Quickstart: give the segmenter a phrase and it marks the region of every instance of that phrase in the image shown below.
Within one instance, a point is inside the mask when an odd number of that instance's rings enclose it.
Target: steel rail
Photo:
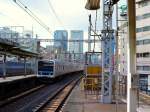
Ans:
[[[35,110],[32,111],[35,112],[40,112],[44,110],[50,110],[51,108],[52,112],[58,112],[62,107],[69,95],[77,83],[81,78],[82,77],[81,75],[78,79],[74,80],[73,79],[66,84],[62,87],[57,90],[51,97],[47,98],[47,100],[46,100],[42,103],[40,104],[42,105],[38,105]],[[58,102],[56,106],[56,103],[54,107],[54,104],[57,100]],[[59,102],[58,100],[59,98]]]

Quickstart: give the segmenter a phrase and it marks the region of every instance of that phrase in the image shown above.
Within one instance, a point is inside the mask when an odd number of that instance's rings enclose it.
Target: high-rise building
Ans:
[[[77,42],[70,42],[69,50],[70,52],[79,53],[83,53],[83,41],[79,41]],[[71,33],[71,40],[83,40],[83,31],[79,30],[72,30]]]
[[[137,1],[136,12],[136,20],[137,30],[136,28],[137,36],[137,72],[140,76],[141,79],[146,79],[145,82],[149,84],[148,85],[150,85],[150,49],[149,50],[150,46],[150,9],[149,11],[150,7],[150,0],[137,0],[136,3]],[[150,86],[148,88],[148,90],[150,90]]]
[[[70,53],[74,53],[75,55],[75,59],[82,59],[82,54],[83,56],[82,52],[83,54],[83,40],[82,42],[83,38],[84,35],[82,30],[72,30],[71,33],[71,38],[69,39],[74,40],[80,40],[75,42],[70,42],[69,45],[69,51]]]
[[[67,52],[68,47],[67,43],[68,45],[68,40],[67,42],[68,38],[68,32],[65,30],[56,30],[54,33],[54,48],[57,49],[57,52]]]
[[[146,86],[147,85],[150,85],[150,49],[150,14],[150,0],[136,0],[136,33],[137,41],[136,39],[137,61],[137,74],[139,74],[140,80],[144,82],[145,82]],[[120,41],[119,51],[120,63],[120,74],[125,75],[127,75],[127,44],[126,44],[128,40],[127,41],[128,31],[128,22],[126,21],[121,21],[119,25],[119,29],[120,29],[122,33],[120,34],[121,36],[119,37]],[[123,20],[127,20],[127,16],[121,14],[122,17],[120,18]],[[148,90],[150,90],[150,86],[148,88]]]

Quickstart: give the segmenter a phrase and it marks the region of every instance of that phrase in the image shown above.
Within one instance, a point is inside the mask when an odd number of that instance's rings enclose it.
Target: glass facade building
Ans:
[[[68,46],[68,32],[65,30],[56,30],[54,33],[54,47],[55,49],[59,49],[60,52],[64,52],[62,51],[67,52]]]
[[[83,59],[82,55],[83,57],[83,40],[84,34],[82,30],[72,30],[71,33],[71,38],[69,39],[74,40],[78,40],[74,42],[70,42],[69,45],[69,51],[70,53],[74,53],[75,55],[74,59],[75,58],[76,59],[80,59],[78,60]]]
[[[83,53],[83,40],[82,42],[83,38],[83,31],[79,30],[72,30],[71,33],[71,40],[80,40],[75,42],[70,42],[69,50],[70,52],[79,53]]]

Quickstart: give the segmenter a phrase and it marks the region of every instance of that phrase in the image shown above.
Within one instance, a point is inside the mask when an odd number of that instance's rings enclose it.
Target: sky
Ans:
[[[19,0],[23,3],[38,17],[50,28],[51,32],[58,29],[75,30],[75,29],[87,31],[88,21],[88,11],[84,8],[86,0],[49,0],[55,11],[57,15],[58,19],[56,17],[49,5],[48,2],[48,0]],[[24,26],[26,30],[31,30],[33,26],[35,33],[37,33],[41,36],[47,36],[50,34],[44,29],[36,22],[24,11],[12,0],[0,0],[0,19],[1,17],[0,25],[3,26],[14,26],[12,25]]]
[[[24,26],[24,29],[27,30],[32,30],[33,28],[34,34],[38,34],[39,38],[53,38],[53,32],[56,30],[82,30],[85,32],[84,38],[87,38],[88,24],[88,15],[91,14],[92,14],[92,22],[94,26],[95,16],[96,11],[89,11],[85,9],[85,5],[87,0],[19,0],[24,4],[41,20],[50,28],[51,33],[48,32],[43,28],[34,20],[24,11],[12,0],[0,0],[0,26]],[[100,11],[101,10],[98,10],[97,23],[97,29],[100,29],[101,31],[102,25],[102,15]],[[50,1],[50,3],[54,10],[57,15],[57,17],[56,17],[51,8],[48,1]],[[126,0],[120,0],[124,2]]]

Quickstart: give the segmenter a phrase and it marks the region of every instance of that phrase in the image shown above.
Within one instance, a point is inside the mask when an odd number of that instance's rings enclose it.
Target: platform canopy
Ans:
[[[21,57],[38,57],[38,53],[34,53],[20,48],[18,44],[16,43],[6,42],[0,41],[0,53],[3,54],[10,54],[17,55]]]

